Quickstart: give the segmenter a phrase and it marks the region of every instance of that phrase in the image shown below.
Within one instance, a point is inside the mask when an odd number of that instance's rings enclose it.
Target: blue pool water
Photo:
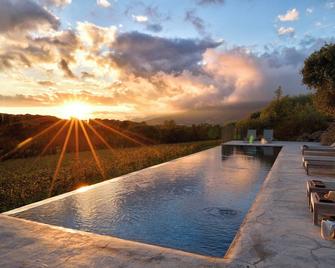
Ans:
[[[229,247],[244,218],[274,161],[281,148],[274,147],[234,146],[224,146],[211,149],[166,163],[162,165],[144,170],[100,185],[85,192],[76,193],[57,200],[34,207],[16,214],[15,216],[44,223],[137,241],[168,247],[205,255],[222,257]]]

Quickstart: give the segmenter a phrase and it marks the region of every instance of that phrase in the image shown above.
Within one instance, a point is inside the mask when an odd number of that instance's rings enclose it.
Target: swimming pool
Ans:
[[[52,201],[48,201],[17,213],[14,216],[44,223],[137,241],[173,248],[209,256],[223,257],[230,245],[257,193],[280,151],[280,147],[232,146],[214,148],[134,173],[96,185],[85,191],[77,191]]]

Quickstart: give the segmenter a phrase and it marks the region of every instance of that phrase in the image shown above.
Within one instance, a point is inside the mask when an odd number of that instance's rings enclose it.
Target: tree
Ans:
[[[275,91],[276,100],[278,101],[282,98],[283,94],[283,91],[281,86],[279,86]]]
[[[309,87],[307,88],[317,90],[314,98],[314,102],[319,110],[335,117],[335,44],[325,44],[320,50],[313,53],[305,60],[303,69],[301,71],[303,78],[302,80],[304,84]]]

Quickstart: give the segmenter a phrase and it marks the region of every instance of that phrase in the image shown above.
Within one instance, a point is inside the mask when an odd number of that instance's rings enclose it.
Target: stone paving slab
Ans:
[[[335,242],[322,240],[320,236],[320,227],[313,225],[312,217],[308,209],[306,195],[306,181],[311,178],[304,171],[301,164],[300,143],[294,142],[276,142],[270,144],[283,147],[245,219],[229,250],[224,258],[213,258],[161,247],[73,230],[48,225],[29,221],[0,214],[0,267],[102,267],[249,267],[335,267]],[[317,178],[335,181],[335,177],[316,176]],[[227,144],[242,145],[248,145],[242,142],[232,141]]]

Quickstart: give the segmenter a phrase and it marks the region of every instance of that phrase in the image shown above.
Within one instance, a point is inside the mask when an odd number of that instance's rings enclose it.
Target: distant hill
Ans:
[[[156,117],[142,118],[135,119],[134,121],[144,121],[150,125],[158,125],[163,123],[167,120],[174,120],[177,124],[186,125],[199,124],[203,123],[216,124],[220,124],[222,125],[230,121],[234,121],[242,119],[246,117],[251,113],[260,110],[266,106],[269,102],[252,102],[254,103],[233,104],[225,105],[221,107],[213,107],[198,109],[191,110],[184,112],[165,115],[160,116]]]

